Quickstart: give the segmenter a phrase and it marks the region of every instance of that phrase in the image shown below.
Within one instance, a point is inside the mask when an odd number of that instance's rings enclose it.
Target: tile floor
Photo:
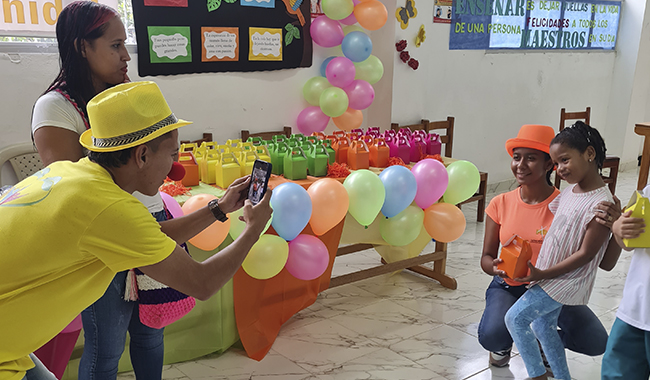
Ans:
[[[315,304],[297,314],[285,324],[268,355],[260,362],[248,358],[241,348],[233,347],[222,354],[209,355],[194,361],[165,366],[164,379],[192,380],[197,379],[317,380],[378,379],[484,380],[489,379],[528,379],[521,357],[514,354],[509,367],[498,369],[488,367],[488,354],[477,342],[477,328],[484,306],[484,293],[491,279],[479,269],[484,223],[476,223],[476,202],[463,208],[468,221],[465,233],[459,240],[450,244],[447,271],[458,280],[458,290],[448,290],[433,280],[406,272],[381,276],[328,290],[320,294]],[[599,271],[589,305],[609,331],[619,304],[631,254],[623,252],[618,264],[612,272]],[[600,378],[600,357],[589,357],[567,351],[572,377],[578,380],[595,380]],[[337,258],[334,274],[342,274],[376,265],[380,256],[373,250]],[[636,187],[637,171],[619,173],[617,195],[626,203]],[[122,380],[133,379],[131,372],[117,377]]]

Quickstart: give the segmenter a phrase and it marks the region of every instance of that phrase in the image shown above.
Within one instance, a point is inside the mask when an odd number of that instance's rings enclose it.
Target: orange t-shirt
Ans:
[[[548,208],[549,203],[561,193],[556,189],[547,199],[540,203],[531,205],[523,202],[520,196],[520,187],[506,193],[500,194],[493,198],[486,209],[486,214],[500,227],[499,232],[499,239],[502,246],[515,234],[526,240],[531,244],[532,254],[531,262],[535,264],[537,260],[544,238],[552,222],[554,215]],[[506,283],[513,286],[523,285],[524,284],[510,279],[505,279]]]

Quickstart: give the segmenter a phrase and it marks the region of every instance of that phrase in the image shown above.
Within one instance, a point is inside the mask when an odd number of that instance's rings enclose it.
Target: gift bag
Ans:
[[[643,195],[636,190],[624,211],[632,210],[631,217],[636,218],[641,218],[645,220],[646,225],[650,225],[650,200],[642,196]],[[638,237],[634,239],[623,239],[623,241],[627,247],[642,248],[646,248],[650,247],[650,235],[647,230]]]
[[[499,257],[504,261],[497,265],[497,269],[505,271],[508,277],[512,279],[525,277],[528,273],[528,268],[527,264],[532,256],[532,250],[528,241],[517,235],[513,235],[504,246],[503,246]]]

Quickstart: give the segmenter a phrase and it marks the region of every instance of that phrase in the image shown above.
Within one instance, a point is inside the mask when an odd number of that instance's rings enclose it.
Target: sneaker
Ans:
[[[509,364],[511,351],[509,350],[505,350],[507,351],[497,352],[490,352],[489,355],[489,364],[496,367],[504,367],[508,365]]]

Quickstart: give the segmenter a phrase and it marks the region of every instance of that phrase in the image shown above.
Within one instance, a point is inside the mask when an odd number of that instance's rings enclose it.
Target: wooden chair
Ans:
[[[203,142],[211,142],[213,141],[213,137],[212,133],[203,133],[203,137],[200,139],[192,141],[188,140],[181,140],[180,143],[182,144],[195,143],[198,145],[199,145]]]
[[[391,129],[398,130],[401,128],[408,128],[412,130],[418,130],[422,129],[428,132],[444,130],[444,132],[435,132],[440,135],[441,141],[445,145],[444,150],[444,157],[452,157],[453,140],[454,130],[454,117],[449,116],[446,120],[430,122],[430,121],[423,118],[419,124],[400,126],[396,123],[391,123]],[[475,194],[470,198],[458,205],[459,207],[464,204],[478,201],[477,212],[477,222],[484,222],[484,217],[487,189],[487,180],[488,174],[484,172],[479,172],[480,176],[480,183],[479,188]]]
[[[607,155],[603,163],[603,169],[609,169],[607,175],[602,174],[604,182],[608,184],[611,193],[614,194],[615,192],[620,161],[620,157],[609,155]],[[590,115],[591,109],[587,106],[585,111],[571,112],[566,112],[565,108],[561,108],[559,131],[562,131],[565,127],[566,121],[575,120],[582,120],[588,125],[590,125]],[[560,187],[561,179],[556,172],[555,179],[555,187],[559,189]]]
[[[241,130],[241,138],[242,142],[247,141],[249,137],[260,137],[264,140],[271,140],[273,136],[278,135],[283,135],[287,137],[290,137],[292,133],[292,129],[288,126],[284,126],[283,130],[281,131],[262,132],[256,133],[252,133],[248,130]]]

